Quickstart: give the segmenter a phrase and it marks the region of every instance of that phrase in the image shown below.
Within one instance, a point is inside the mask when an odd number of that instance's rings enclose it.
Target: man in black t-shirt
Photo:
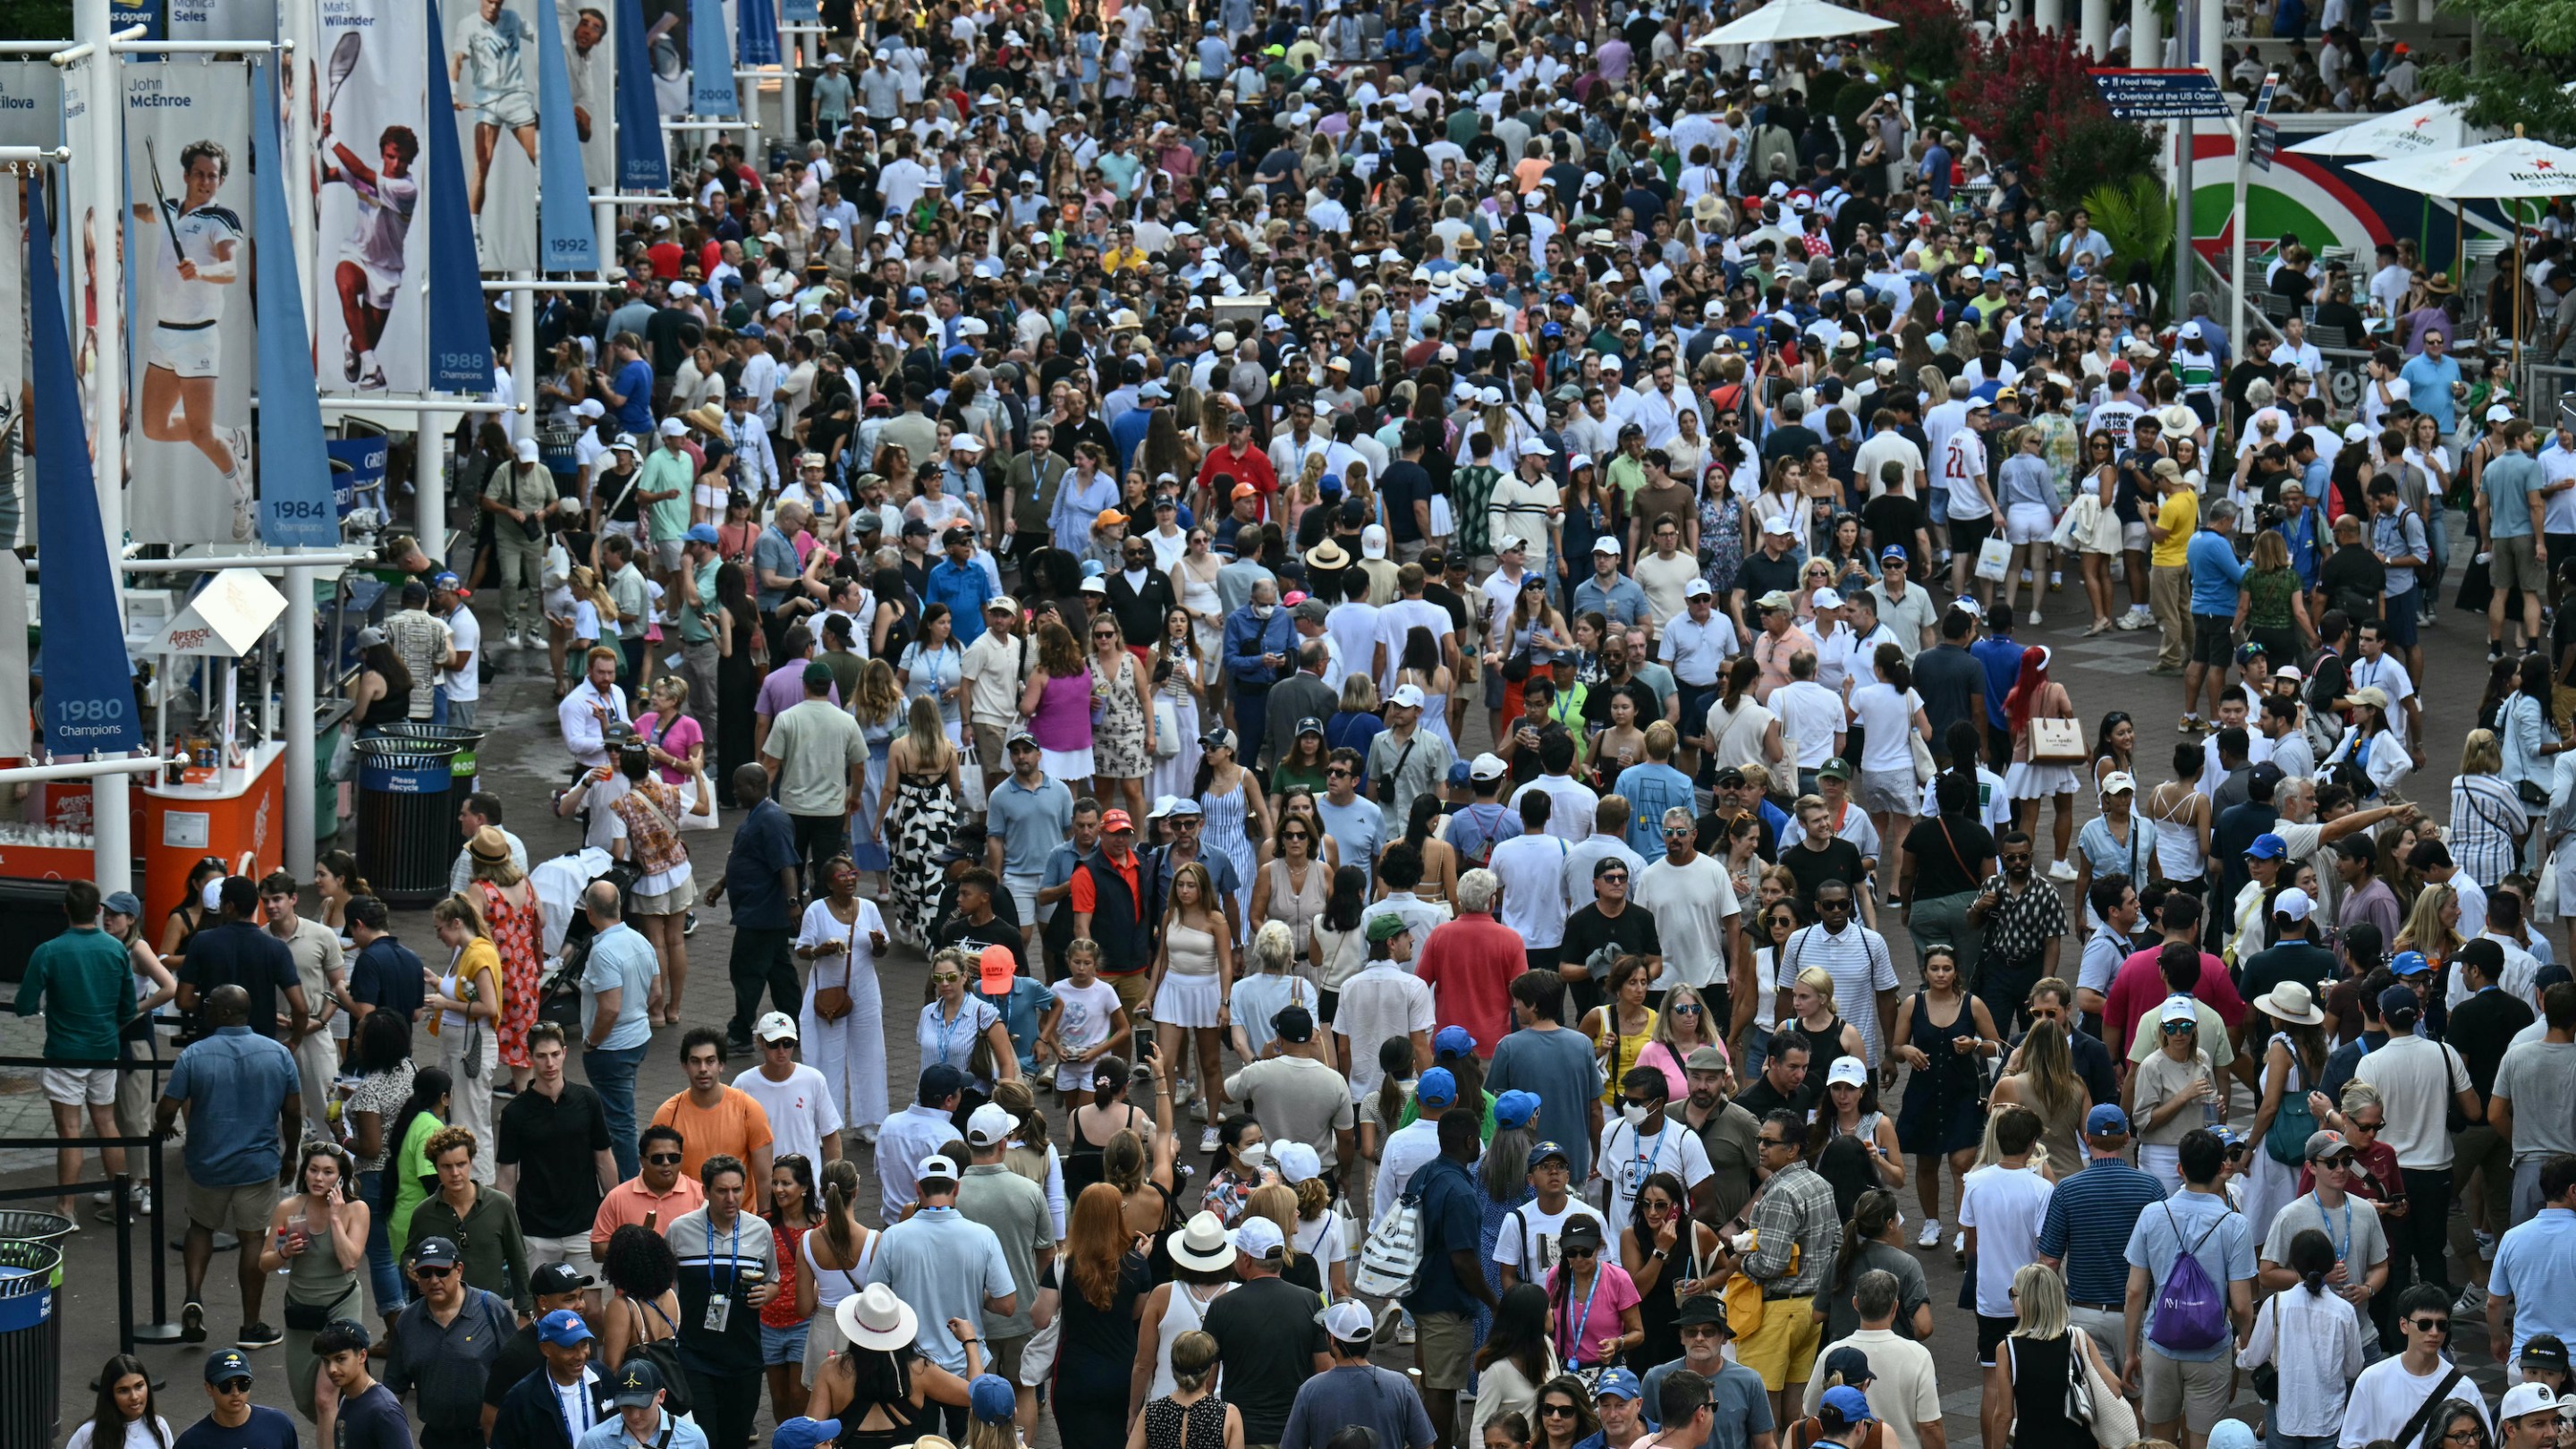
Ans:
[[[2388,580],[2386,567],[2367,545],[2359,516],[2347,513],[2336,520],[2334,527],[2336,547],[2320,567],[2319,586],[2328,608],[2343,611],[2355,625],[2378,621],[2380,601]]]
[[[1902,549],[1907,557],[1908,570],[1916,578],[1924,577],[1931,557],[1928,540],[1929,520],[1921,502],[1912,496],[1905,478],[1906,468],[1900,459],[1891,459],[1881,465],[1884,492],[1864,505],[1860,516],[1872,550],[1881,553],[1890,548]]]
[[[1592,870],[1594,900],[1574,912],[1567,922],[1561,944],[1559,970],[1569,986],[1579,1017],[1606,1001],[1607,961],[1599,972],[1589,968],[1594,956],[1606,947],[1615,956],[1633,954],[1646,958],[1651,976],[1661,962],[1660,936],[1651,910],[1632,903],[1629,860],[1615,853],[1596,860]]]
[[[566,1264],[586,1285],[598,1272],[590,1251],[590,1234],[602,1199],[621,1180],[602,1097],[591,1087],[565,1079],[567,1046],[562,1026],[541,1020],[530,1027],[526,1041],[533,1072],[528,1087],[514,1095],[498,1114],[496,1155],[500,1188],[512,1197],[527,1245],[530,1265]],[[512,1385],[499,1381],[492,1402]]]
[[[227,877],[220,887],[221,919],[192,937],[177,981],[177,1002],[183,1014],[193,1017],[217,987],[239,985],[249,997],[246,1023],[254,1033],[289,1044],[302,1037],[312,1014],[292,955],[286,944],[259,925],[261,907],[254,881],[239,875]]]
[[[1804,835],[1796,843],[1784,845],[1779,852],[1779,862],[1797,880],[1797,898],[1808,915],[1813,916],[1817,889],[1828,882],[1840,882],[1858,893],[1863,877],[1861,853],[1853,843],[1838,836],[1832,828],[1831,812],[1821,798],[1807,795],[1796,803],[1796,813]]]

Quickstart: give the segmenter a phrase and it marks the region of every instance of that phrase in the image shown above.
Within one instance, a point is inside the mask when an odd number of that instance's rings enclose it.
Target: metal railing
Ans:
[[[138,1342],[163,1344],[179,1342],[181,1330],[168,1313],[166,1255],[158,1250],[149,1253],[152,1322],[139,1328],[135,1320],[133,1174],[129,1171],[101,1180],[0,1190],[0,1203],[47,1200],[105,1191],[110,1192],[115,1232],[119,1352],[132,1355]],[[148,1130],[139,1136],[67,1139],[57,1136],[0,1138],[0,1150],[56,1151],[75,1143],[83,1150],[114,1148],[145,1153],[151,1196],[150,1241],[157,1246],[168,1232],[172,1192],[165,1176],[161,1137]],[[70,1061],[24,1056],[0,1056],[0,1068],[163,1072],[175,1064],[175,1057],[163,1058],[156,1053],[152,1058]]]

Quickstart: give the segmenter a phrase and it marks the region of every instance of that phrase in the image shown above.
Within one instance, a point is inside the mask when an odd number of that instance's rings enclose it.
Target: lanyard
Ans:
[[[969,1004],[961,997],[958,1015],[954,1019],[945,1018],[941,1015],[938,1002],[932,1002],[929,1007],[935,1021],[939,1022],[939,1062],[944,1065],[949,1062],[951,1053],[950,1036],[954,1027],[969,1020]]]
[[[739,1282],[739,1247],[741,1232],[742,1213],[738,1210],[734,1219],[730,1244],[727,1257],[727,1282],[724,1297],[731,1299]],[[710,1277],[712,1289],[713,1268],[710,1264]],[[710,1234],[710,1251],[712,1243]]]
[[[1560,1324],[1560,1332],[1570,1332],[1570,1341],[1564,1344],[1562,1356],[1568,1363],[1578,1362],[1582,1344],[1582,1335],[1588,1327],[1593,1300],[1606,1274],[1606,1267],[1596,1255],[1593,1280],[1587,1291],[1581,1312],[1572,1318],[1569,1324]]]
[[[582,1421],[576,1424],[572,1405],[567,1405],[561,1386],[554,1386],[558,1409],[565,1421],[570,1443],[578,1445],[589,1428],[596,1424],[595,1409],[587,1389],[589,1374],[586,1369],[583,1377],[572,1386],[572,1404],[578,1406]]]
[[[2311,1196],[2317,1207],[2321,1229],[2326,1232],[2339,1262],[2347,1261],[2352,1241],[2351,1217],[2352,1211],[2349,1194],[2342,1207],[2343,1226],[2344,1231],[2340,1242],[2334,1239],[2332,1228],[2326,1218],[2321,1196],[2312,1190]]]

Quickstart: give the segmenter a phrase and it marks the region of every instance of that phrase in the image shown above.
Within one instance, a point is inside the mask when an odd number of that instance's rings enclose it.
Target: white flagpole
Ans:
[[[112,565],[122,558],[125,531],[123,434],[125,407],[122,250],[118,244],[124,216],[125,163],[120,69],[110,40],[114,27],[110,0],[77,0],[75,35],[92,44],[84,71],[88,123],[76,141],[85,145],[80,171],[94,230],[96,334],[92,388],[93,467],[107,556]],[[102,894],[130,889],[133,883],[129,775],[111,772],[92,780],[93,876]],[[81,208],[71,203],[61,223],[77,240]],[[124,607],[121,573],[114,581],[120,614]]]

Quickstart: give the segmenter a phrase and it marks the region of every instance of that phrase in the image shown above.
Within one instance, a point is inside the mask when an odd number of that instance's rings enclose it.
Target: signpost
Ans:
[[[2234,112],[2214,75],[2204,68],[2158,69],[2096,69],[2087,71],[2114,118],[2131,121],[2166,121],[2231,118]]]

